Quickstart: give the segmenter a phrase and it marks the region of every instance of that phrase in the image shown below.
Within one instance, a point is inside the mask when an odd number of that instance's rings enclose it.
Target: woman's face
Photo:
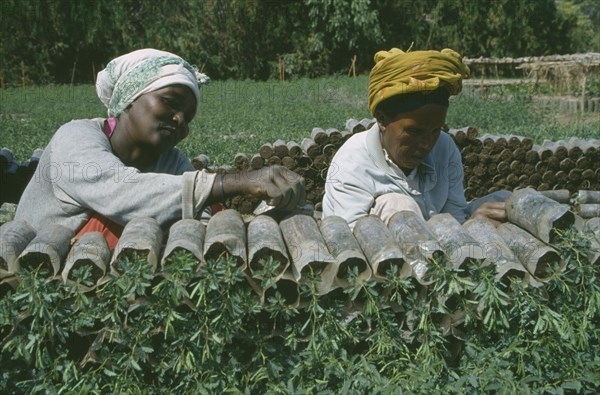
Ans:
[[[424,160],[435,144],[444,125],[447,112],[447,107],[435,104],[428,104],[413,111],[399,114],[391,119],[381,114],[377,117],[380,130],[382,147],[386,150],[392,161],[406,173],[418,166]]]
[[[127,115],[127,123],[126,128],[129,140],[132,145],[139,153],[135,155],[137,164],[142,167],[151,165],[157,161],[159,156],[173,147],[187,136],[189,132],[189,124],[196,114],[196,99],[191,89],[182,85],[172,85],[143,95],[136,99],[126,111]]]

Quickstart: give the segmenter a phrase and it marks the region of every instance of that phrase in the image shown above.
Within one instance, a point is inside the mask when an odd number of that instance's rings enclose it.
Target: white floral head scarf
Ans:
[[[116,117],[122,112],[137,98],[142,95],[171,85],[178,84],[189,87],[194,93],[197,105],[200,100],[200,85],[209,82],[209,78],[205,74],[199,73],[196,67],[191,65],[180,57],[171,53],[154,49],[141,49],[118,57],[109,62],[106,68],[98,73],[96,84],[96,91],[99,98],[107,108],[109,117]]]

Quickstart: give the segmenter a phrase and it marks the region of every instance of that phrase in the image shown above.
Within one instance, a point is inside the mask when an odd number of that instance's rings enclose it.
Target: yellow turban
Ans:
[[[370,74],[368,90],[368,103],[369,109],[374,116],[378,104],[387,99],[396,95],[435,90],[442,86],[446,87],[449,94],[454,96],[462,90],[462,78],[469,78],[470,70],[463,62],[460,55],[452,49],[444,49],[440,52],[433,50],[423,51],[405,52],[397,48],[393,48],[389,51],[379,51],[374,55],[375,64]]]

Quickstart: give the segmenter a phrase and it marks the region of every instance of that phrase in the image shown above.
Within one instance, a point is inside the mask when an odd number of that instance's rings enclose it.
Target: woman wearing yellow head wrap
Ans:
[[[425,219],[439,213],[450,213],[461,223],[474,216],[484,216],[497,221],[505,220],[504,201],[510,193],[502,191],[467,204],[463,188],[463,171],[460,153],[449,135],[441,132],[444,125],[449,104],[449,96],[460,93],[463,79],[468,77],[470,72],[458,53],[450,49],[408,52],[394,48],[389,51],[376,52],[375,63],[370,75],[368,91],[368,106],[377,121],[371,129],[353,136],[338,150],[330,166],[323,204],[323,216],[337,215],[346,219],[352,227],[360,217],[370,214],[379,215],[386,223],[395,212],[403,210],[413,211]]]
[[[470,72],[467,66],[463,64],[460,55],[451,49],[444,49],[440,51],[426,51],[404,52],[394,47],[389,51],[380,51],[376,53],[374,58],[376,63],[371,72],[369,83],[368,98],[369,109],[374,116],[378,104],[392,97],[399,95],[406,95],[415,93],[424,94],[432,92],[441,88],[449,95],[456,95],[462,90],[462,78],[468,78]],[[415,95],[414,97],[427,97],[427,95]]]

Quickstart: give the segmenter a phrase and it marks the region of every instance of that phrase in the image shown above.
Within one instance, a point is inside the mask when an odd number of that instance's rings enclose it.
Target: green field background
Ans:
[[[203,89],[199,111],[191,126],[191,135],[178,146],[190,158],[200,154],[208,154],[213,165],[232,164],[234,155],[239,152],[250,154],[257,153],[260,145],[279,139],[300,142],[305,137],[309,137],[313,127],[344,129],[346,120],[350,118],[362,119],[370,116],[367,106],[367,76],[352,78],[338,76],[286,81],[214,81]],[[455,128],[474,125],[481,134],[514,134],[532,137],[539,144],[545,139],[557,140],[577,136],[583,138],[600,138],[600,113],[569,113],[539,106],[531,100],[532,88],[525,84],[487,90],[484,95],[468,85],[459,96],[453,97],[447,119],[448,127]],[[96,96],[94,87],[90,85],[29,87],[0,89],[0,147],[7,147],[13,152],[17,161],[27,160],[35,148],[43,148],[60,125],[72,119],[102,117],[106,116],[106,110]]]

